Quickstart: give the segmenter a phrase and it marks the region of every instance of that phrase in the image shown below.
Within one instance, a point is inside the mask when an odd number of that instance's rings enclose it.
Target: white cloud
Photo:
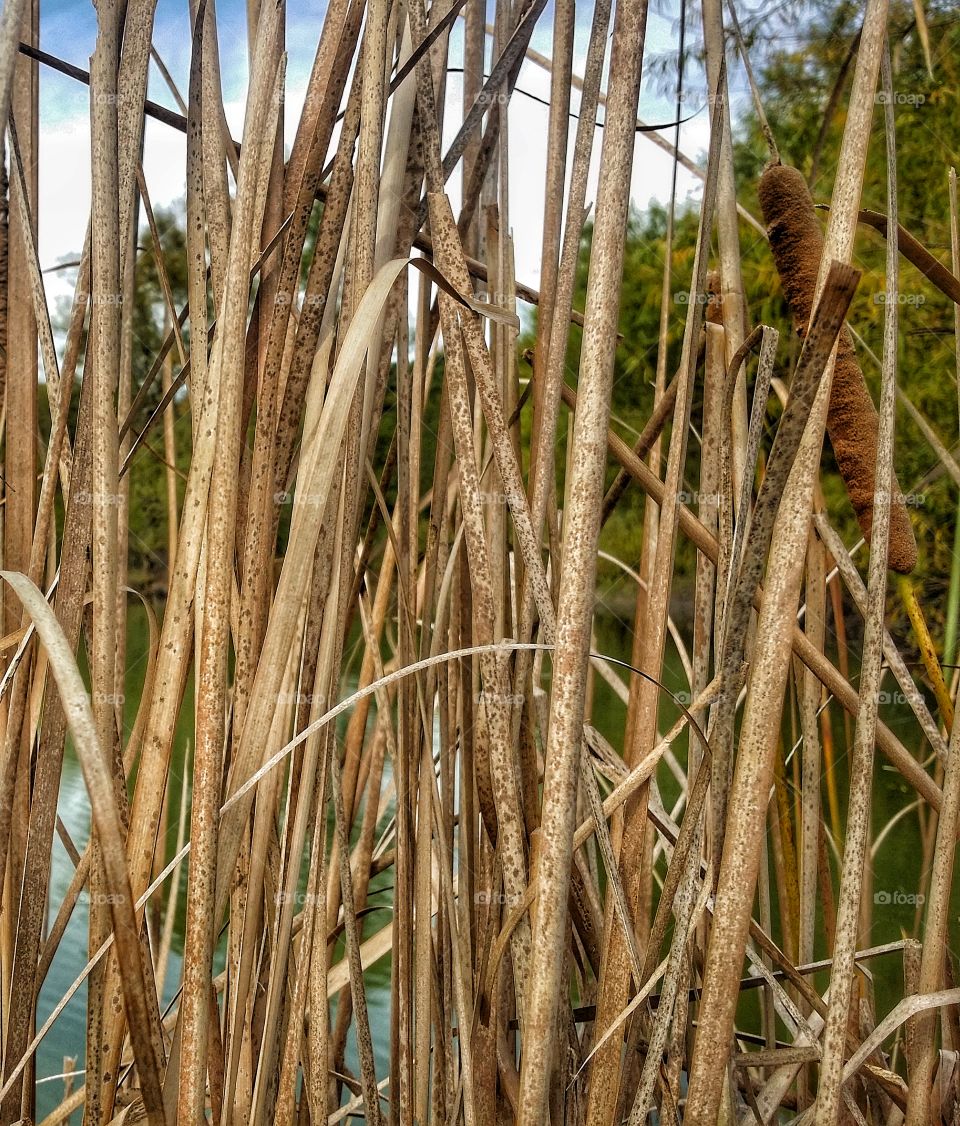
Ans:
[[[81,249],[90,204],[89,91],[82,85],[42,67],[40,175],[40,249],[42,266],[49,266]],[[548,107],[518,92],[511,102],[509,115],[510,185],[510,226],[514,239],[517,278],[533,286],[539,284],[546,159]],[[323,8],[318,4],[291,3],[288,14],[288,51],[285,141],[292,142],[322,24]],[[227,121],[235,137],[241,137],[247,73],[246,15],[243,0],[218,4],[218,28]],[[185,190],[185,138],[180,132],[149,118],[145,131],[144,171],[155,208],[183,200]],[[95,40],[95,22],[88,6],[73,1],[43,17],[42,38],[43,47],[85,68]],[[181,0],[159,0],[153,40],[182,95],[187,93],[191,34],[186,3]],[[632,181],[633,203],[642,209],[653,199],[669,199],[672,159],[645,136],[638,134]],[[648,55],[676,50],[674,20],[651,12],[646,47]],[[452,72],[447,80],[444,145],[451,142],[462,117],[462,79]],[[643,119],[664,123],[673,117],[672,100],[661,95],[650,80],[645,80],[640,111]],[[709,122],[703,111],[681,127],[681,147],[694,158],[707,147]],[[542,68],[526,62],[517,86],[539,98],[549,99],[550,77]],[[151,66],[149,97],[174,109],[174,99],[156,68]],[[583,72],[590,19],[586,13],[577,26],[574,66]],[[533,46],[548,55],[553,43],[549,9],[534,34]],[[679,202],[698,194],[699,182],[682,168],[677,187]],[[603,130],[597,129],[587,197],[595,200],[597,169]],[[69,292],[68,276],[47,274],[51,296]],[[451,68],[461,62],[462,24],[451,35]],[[459,205],[461,176],[458,171],[448,186],[454,207]],[[577,120],[571,118],[567,153],[572,152]],[[573,94],[574,111],[580,98]],[[662,134],[672,139],[672,128]]]

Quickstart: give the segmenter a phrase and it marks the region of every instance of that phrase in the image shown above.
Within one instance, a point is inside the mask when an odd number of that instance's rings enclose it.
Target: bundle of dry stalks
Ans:
[[[654,409],[633,449],[610,427],[625,240],[638,122],[647,0],[595,0],[582,76],[574,74],[574,9],[554,6],[551,60],[528,48],[546,0],[486,4],[328,0],[290,153],[285,153],[285,5],[249,4],[250,64],[242,138],[225,126],[215,5],[190,4],[191,64],[179,114],[148,101],[155,0],[98,0],[98,37],[88,73],[37,49],[38,0],[6,0],[0,18],[0,113],[5,125],[10,229],[0,220],[0,358],[3,364],[3,670],[0,682],[0,895],[1,1122],[38,1121],[38,1050],[85,984],[86,1042],[71,1044],[64,1098],[41,1121],[101,1123],[500,1123],[723,1122],[957,1122],[960,1036],[953,962],[944,956],[960,805],[960,739],[932,644],[923,651],[942,706],[935,716],[884,624],[887,565],[906,574],[918,560],[914,531],[893,472],[898,248],[953,300],[960,294],[956,244],[951,271],[898,225],[892,98],[884,99],[890,206],[872,225],[890,232],[880,411],[868,392],[846,323],[859,275],[851,263],[877,86],[890,93],[884,0],[867,2],[825,236],[802,174],[775,161],[758,185],[772,253],[802,346],[791,367],[779,342],[788,325],[753,325],[744,299],[724,24],[720,0],[702,3],[711,133],[703,169],[656,136],[704,185],[679,367],[668,379],[672,220],[663,282],[661,331],[658,346]],[[93,201],[65,340],[55,339],[38,255],[37,76],[43,66],[89,84]],[[869,946],[870,789],[877,749],[925,813],[931,874],[917,942]],[[549,158],[538,190],[544,199],[541,291],[516,280],[509,208],[511,100],[525,56],[550,69]],[[641,557],[616,561],[637,584],[630,663],[598,650],[594,635],[600,528],[630,489],[645,495]],[[175,307],[142,161],[146,115],[186,133],[187,304]],[[166,475],[169,569],[162,599],[128,587],[131,467]],[[164,295],[165,338],[144,380],[134,374],[136,254],[154,254]],[[866,584],[817,499],[825,430],[870,550]],[[848,807],[839,840],[826,827],[820,775],[834,790],[829,714],[853,717]],[[75,910],[89,903],[87,964],[53,1009],[37,1003]],[[858,689],[840,670],[824,622],[842,583],[865,624]],[[89,840],[74,840],[57,814],[66,753],[78,757],[92,812]],[[897,678],[933,768],[877,715],[884,670]],[[670,617],[684,539],[697,550],[690,625]],[[584,309],[573,308],[593,160],[598,167]],[[899,1005],[878,1014],[869,981],[880,964],[904,982]],[[133,605],[148,623],[146,673],[127,658]],[[70,856],[69,890],[50,900],[55,833]],[[601,681],[622,709],[613,742],[594,705]],[[537,307],[535,347],[520,355],[518,298]],[[666,667],[675,649],[686,684],[670,705]],[[463,64],[462,108],[445,91],[451,64]],[[567,370],[572,323],[582,330],[578,371]],[[189,432],[189,464],[177,466],[177,427]],[[133,682],[140,702],[131,725],[122,703]],[[556,473],[564,411],[566,473]],[[192,716],[189,755],[176,732]]]

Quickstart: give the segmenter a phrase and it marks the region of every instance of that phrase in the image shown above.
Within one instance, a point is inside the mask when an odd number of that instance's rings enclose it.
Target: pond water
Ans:
[[[884,837],[873,861],[874,910],[870,946],[892,941],[914,932],[916,906],[911,901],[920,885],[921,841],[916,811],[901,817]],[[37,1050],[37,1111],[40,1119],[58,1105],[63,1096],[63,1081],[55,1077],[63,1070],[64,1056],[76,1056],[76,1067],[83,1068],[86,992],[82,986]],[[85,893],[77,907],[41,991],[37,1023],[44,1020],[83,968],[87,954],[87,906]],[[379,1078],[389,1071],[389,958],[384,958],[368,972],[368,1000]],[[89,807],[80,769],[68,747],[58,809],[74,841],[82,848],[89,834]],[[914,796],[886,761],[878,758],[874,787],[874,831],[876,835]],[[146,655],[146,632],[141,610],[131,608],[126,713],[128,730],[136,715]],[[625,715],[623,705],[602,679],[596,676],[593,698],[593,722],[615,746],[621,746]],[[882,1016],[902,995],[902,964],[898,954],[871,961],[877,1010]],[[630,624],[608,610],[596,620],[596,650],[620,660],[630,660]],[[919,747],[916,723],[896,695],[890,682],[890,703],[882,705],[881,714],[908,747]],[[54,845],[49,914],[51,923],[71,878],[72,862],[58,838]],[[172,998],[179,977],[187,867],[182,865],[178,914],[164,1000]],[[173,770],[181,771],[185,752],[192,735],[193,709],[189,702],[183,707],[176,735]],[[834,713],[833,724],[841,807],[845,797],[846,743],[843,720]],[[666,686],[677,693],[686,692],[681,663],[671,647],[666,658]],[[756,994],[747,994],[737,1017],[742,1027],[752,1028],[756,1021]],[[665,803],[669,809],[679,790],[664,769],[661,783]],[[661,706],[661,731],[671,724],[679,709],[666,696]],[[172,855],[176,834],[177,810],[169,813],[168,855]],[[955,886],[951,919],[956,939],[960,900]],[[385,917],[378,911],[367,925],[366,935],[382,926]],[[682,737],[674,747],[680,761],[685,763],[686,743]],[[347,1063],[356,1071],[355,1053],[351,1042]],[[816,956],[826,956],[821,935]],[[192,701],[192,682],[187,687],[187,700]],[[822,990],[826,981],[815,979]]]

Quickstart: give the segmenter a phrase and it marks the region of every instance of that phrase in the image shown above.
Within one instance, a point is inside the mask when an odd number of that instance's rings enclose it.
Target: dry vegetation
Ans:
[[[909,579],[898,580],[925,662],[909,666],[884,627],[889,569],[909,573],[918,550],[893,469],[900,249],[947,297],[958,297],[955,181],[951,270],[905,232],[888,241],[882,392],[875,407],[844,320],[860,276],[851,264],[872,119],[884,118],[888,214],[859,217],[885,232],[898,230],[895,125],[884,0],[867,2],[825,234],[801,173],[773,162],[759,186],[764,221],[795,325],[754,325],[744,301],[726,69],[745,65],[719,0],[701,4],[712,121],[680,366],[668,380],[664,314],[654,412],[634,449],[610,429],[611,392],[646,19],[646,0],[595,0],[584,74],[573,75],[573,6],[553,8],[548,167],[543,182],[542,277],[533,350],[522,355],[508,203],[508,103],[544,0],[498,1],[489,40],[478,0],[329,0],[293,147],[283,159],[284,4],[250,5],[250,79],[240,141],[225,128],[214,3],[192,3],[192,63],[181,115],[145,103],[155,0],[101,0],[89,80],[94,198],[66,340],[55,340],[36,250],[37,68],[64,64],[36,53],[36,0],[5,0],[0,22],[0,117],[6,122],[10,236],[0,246],[3,303],[3,656],[0,787],[2,1123],[35,1117],[35,1050],[73,994],[41,1021],[36,1000],[77,902],[89,902],[84,1068],[44,1126],[82,1111],[85,1123],[541,1123],[686,1122],[927,1123],[960,1121],[960,994],[946,949],[960,798],[960,756],[950,694]],[[926,811],[929,879],[916,940],[869,949],[872,780],[879,751]],[[147,602],[149,658],[134,726],[125,726],[130,464],[144,458],[168,481],[169,581],[160,603]],[[646,494],[633,635],[630,666],[610,661],[591,643],[599,533],[626,488]],[[145,112],[186,133],[187,305],[174,307],[141,163]],[[133,380],[131,315],[138,227],[167,293],[167,336],[144,382]],[[817,499],[825,431],[870,550],[863,579]],[[836,786],[826,739],[829,714],[849,716],[852,744],[842,836],[826,830],[821,778]],[[856,687],[841,670],[826,631],[828,576],[864,621]],[[94,825],[90,840],[73,842],[56,812],[67,743],[81,763]],[[441,147],[451,29],[462,16],[464,105],[449,148]],[[693,615],[681,637],[669,614],[681,540],[697,549]],[[917,735],[909,748],[878,716],[883,676],[898,680]],[[591,156],[599,162],[585,304],[573,309]],[[681,645],[690,707],[663,724],[665,652]],[[621,739],[612,746],[593,722],[594,685],[602,679],[625,705]],[[192,673],[196,706],[186,784],[171,764]],[[65,841],[74,866],[67,896],[48,904],[54,833]],[[877,1013],[870,969],[882,960],[902,980],[901,1003]],[[368,968],[389,962],[389,1024],[371,1019]],[[188,473],[178,482],[173,417],[192,427]],[[184,901],[183,959],[170,1003],[171,941]],[[790,329],[804,339],[794,370],[774,376]],[[555,454],[562,411],[571,418],[561,489]],[[571,322],[583,326],[578,372],[566,367]],[[50,424],[38,438],[38,354]],[[372,910],[370,882],[382,876],[392,892]],[[668,809],[659,786],[668,775],[681,791]]]

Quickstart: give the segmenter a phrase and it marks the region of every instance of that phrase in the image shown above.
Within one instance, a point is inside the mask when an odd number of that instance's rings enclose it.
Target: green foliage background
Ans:
[[[829,205],[863,6],[853,4],[815,3],[781,7],[778,19],[744,27],[764,105],[783,160],[805,172],[817,205]],[[960,16],[953,5],[924,5],[929,30],[931,74],[911,3],[892,5],[891,36],[901,223],[946,264],[950,263],[948,168],[957,164],[960,130]],[[667,214],[659,203],[632,217],[627,247],[613,404],[614,426],[628,442],[652,410]],[[899,384],[952,452],[957,446],[957,396],[952,305],[913,267],[901,258]],[[911,513],[921,551],[916,575],[933,629],[941,631],[956,530],[956,488],[918,428],[901,406],[897,416],[896,466],[902,490],[914,498]],[[782,332],[776,374],[788,383],[799,346],[765,239],[741,219],[742,268],[750,324],[768,323]],[[882,349],[886,243],[874,230],[859,228],[854,262],[863,274],[850,316],[851,325],[877,357]],[[690,285],[698,215],[688,206],[675,218],[667,367],[669,380],[676,368],[687,308],[680,297]],[[739,203],[760,220],[756,183],[769,156],[755,117],[749,112],[735,132],[735,167]],[[632,565],[639,559],[643,500],[632,487],[602,534],[602,547]],[[827,440],[824,450],[822,484],[826,508],[849,544],[858,541],[857,526]],[[883,106],[876,106],[862,206],[887,212]],[[879,367],[861,347],[860,361],[876,402],[879,395]],[[696,492],[698,442],[690,440],[687,470],[689,491]],[[591,230],[587,227],[576,302],[582,309]],[[575,383],[581,331],[572,329],[568,379]],[[780,408],[770,396],[764,450],[768,450]],[[601,578],[611,589],[621,581],[615,568],[601,562]],[[679,565],[689,572],[693,553],[682,543]],[[694,401],[693,428],[700,432],[701,401]]]
[[[773,15],[744,20],[744,32],[758,76],[762,99],[784,160],[804,170],[817,203],[829,204],[862,11],[860,4],[824,2],[777,5]],[[893,4],[891,18],[901,222],[945,263],[949,263],[948,167],[957,164],[960,125],[960,17],[952,3],[925,4],[931,49],[929,66],[911,2]],[[631,217],[627,246],[611,424],[631,444],[652,410],[667,222],[666,207],[658,203]],[[904,261],[901,270],[900,385],[950,448],[957,446],[957,402],[951,303]],[[899,409],[896,463],[902,489],[918,499],[911,511],[921,551],[917,575],[934,629],[942,629],[945,592],[953,556],[956,522],[956,489],[907,413]],[[148,589],[166,578],[166,506],[163,467],[152,451],[163,452],[159,427],[132,463],[130,581]],[[766,242],[742,221],[743,272],[750,323],[775,325],[782,333],[776,374],[788,382],[798,348]],[[146,375],[164,335],[164,301],[153,245],[144,226],[137,268],[134,386]],[[854,262],[864,273],[849,320],[870,348],[879,355],[882,337],[885,242],[875,232],[861,227]],[[687,308],[682,296],[690,285],[698,221],[695,206],[686,205],[675,218],[668,334],[668,379],[676,369]],[[738,199],[757,218],[756,182],[769,155],[754,117],[748,112],[737,129],[735,159]],[[635,567],[639,556],[644,498],[631,486],[602,534],[601,548]],[[158,212],[165,265],[178,308],[186,299],[186,262],[182,215],[174,209]],[[826,508],[849,542],[857,541],[857,527],[826,443],[821,477]],[[882,111],[875,112],[863,206],[886,211],[886,176]],[[422,487],[429,488],[440,403],[442,357],[426,412]],[[189,465],[190,421],[183,396],[176,403],[177,463],[181,472]],[[600,561],[601,596],[614,599],[625,578],[618,568]],[[653,59],[647,67],[669,91],[675,74],[676,56]],[[583,308],[591,228],[584,233],[575,304]],[[566,379],[576,385],[581,333],[572,327]],[[557,446],[557,475],[562,490],[568,417],[563,410]],[[681,540],[678,590],[692,573],[693,551]],[[393,384],[388,390],[381,433],[384,452],[392,432]],[[696,493],[698,444],[689,442],[687,488]],[[861,350],[862,367],[876,398],[878,383],[877,365]],[[768,449],[779,410],[771,396],[764,449]],[[695,45],[685,63],[689,74],[703,73]],[[701,406],[698,390],[693,413],[694,433],[700,432]],[[521,417],[524,436],[530,438],[530,406]],[[532,343],[530,332],[520,343],[521,352]],[[740,64],[730,43],[731,66]],[[530,374],[521,360],[521,378]]]

